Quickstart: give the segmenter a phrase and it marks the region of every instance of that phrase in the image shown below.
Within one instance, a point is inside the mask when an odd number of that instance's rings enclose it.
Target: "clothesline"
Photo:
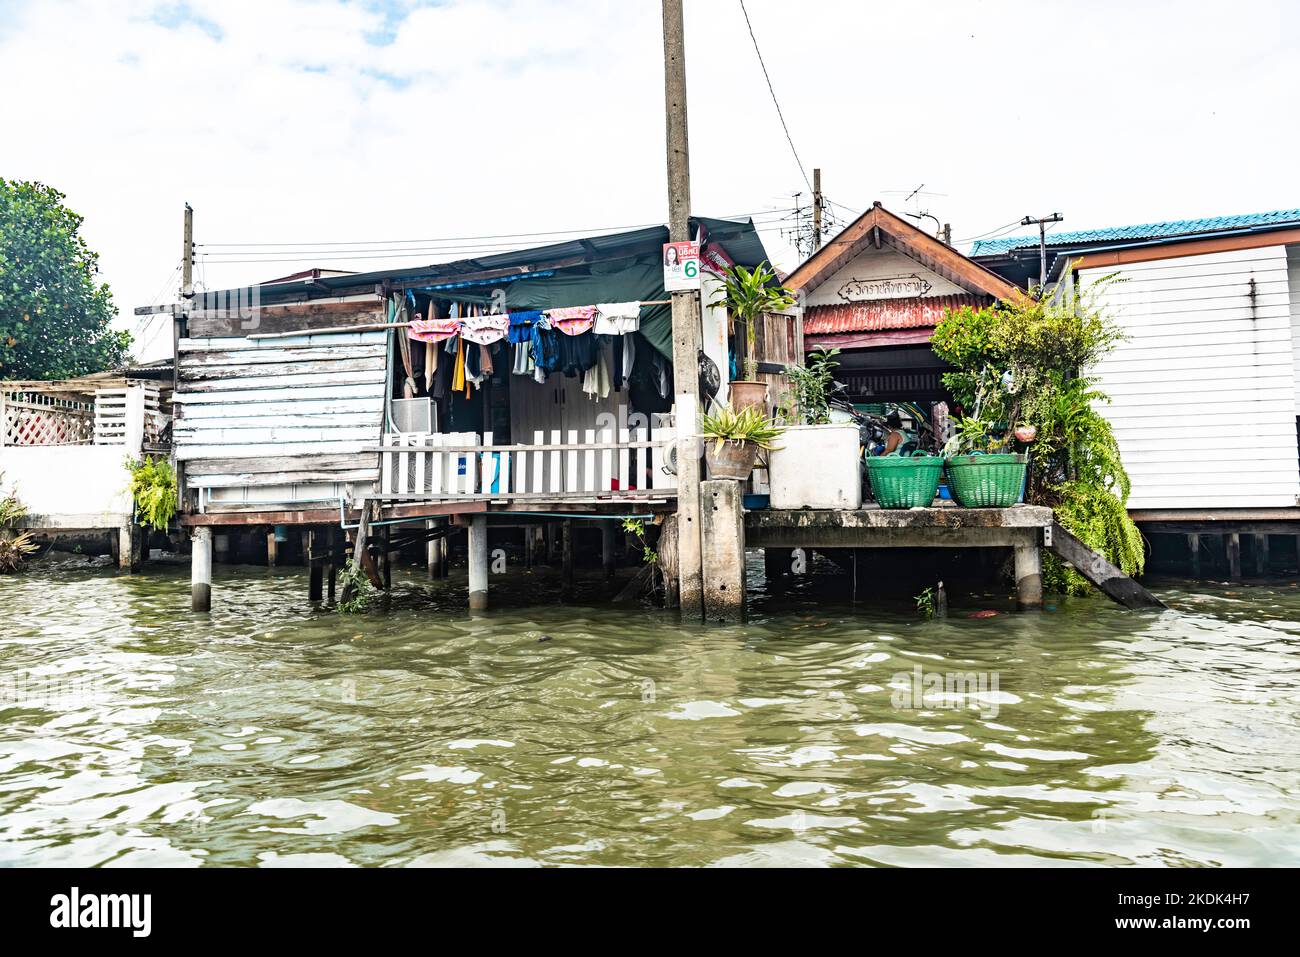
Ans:
[[[400,328],[410,328],[411,322],[388,322],[292,331],[288,332],[251,334],[247,338],[252,340],[285,338],[309,335],[334,334],[373,331]],[[641,308],[667,305],[671,305],[671,300],[640,301]],[[495,315],[509,315],[506,313],[499,313]]]

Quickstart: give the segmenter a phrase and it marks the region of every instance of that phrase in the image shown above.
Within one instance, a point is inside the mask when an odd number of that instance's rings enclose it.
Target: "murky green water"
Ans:
[[[308,609],[302,573],[218,568],[216,609],[209,620],[190,617],[184,568],[126,578],[73,564],[0,580],[0,863],[11,865],[816,864],[967,865],[1046,863],[1241,865],[1300,864],[1300,595],[1295,588],[1182,587],[1161,592],[1177,610],[1156,617],[1130,614],[1099,600],[1076,601],[1040,615],[971,618],[960,608],[947,623],[921,623],[905,610],[829,604],[826,587],[753,600],[754,620],[744,627],[681,627],[670,613],[552,605],[553,580],[516,574],[512,605],[475,618],[462,611],[463,587],[398,575],[398,599],[390,611],[352,618]],[[926,694],[925,680],[952,672],[986,682]]]

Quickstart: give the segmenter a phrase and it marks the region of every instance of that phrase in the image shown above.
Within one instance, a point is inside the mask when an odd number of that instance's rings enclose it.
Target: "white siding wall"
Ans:
[[[1300,490],[1295,421],[1297,400],[1292,308],[1285,249],[1280,246],[1130,264],[1118,270],[1126,281],[1111,286],[1103,301],[1129,337],[1093,370],[1112,402],[1099,408],[1114,426],[1133,485],[1130,509],[1295,507]],[[1114,269],[1086,269],[1080,277],[1085,286]]]
[[[1300,414],[1300,245],[1291,245],[1286,247],[1288,274],[1288,285],[1290,297],[1293,363],[1295,371],[1297,414]]]

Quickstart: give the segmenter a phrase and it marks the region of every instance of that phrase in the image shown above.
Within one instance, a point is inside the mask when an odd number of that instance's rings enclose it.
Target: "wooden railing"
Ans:
[[[94,434],[94,405],[87,401],[29,391],[15,392],[0,392],[0,446],[41,446],[91,444]]]
[[[145,443],[158,443],[169,419],[161,410],[159,389],[146,386],[132,386],[127,388],[100,389],[95,392],[94,419],[94,443],[101,445],[127,445],[135,428],[134,417],[140,415],[141,440]]]
[[[402,433],[385,435],[381,452],[379,495],[390,498],[440,500],[476,499],[522,501],[558,501],[624,499],[665,499],[675,495],[677,477],[671,467],[676,431],[659,427],[652,438],[646,430],[536,432],[532,444],[493,445],[491,432],[480,437],[475,433]]]

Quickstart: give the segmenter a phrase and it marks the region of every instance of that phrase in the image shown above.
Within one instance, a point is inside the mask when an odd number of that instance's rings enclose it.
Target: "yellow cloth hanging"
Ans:
[[[454,393],[463,389],[468,390],[465,375],[465,344],[461,342],[456,354],[451,390]]]

